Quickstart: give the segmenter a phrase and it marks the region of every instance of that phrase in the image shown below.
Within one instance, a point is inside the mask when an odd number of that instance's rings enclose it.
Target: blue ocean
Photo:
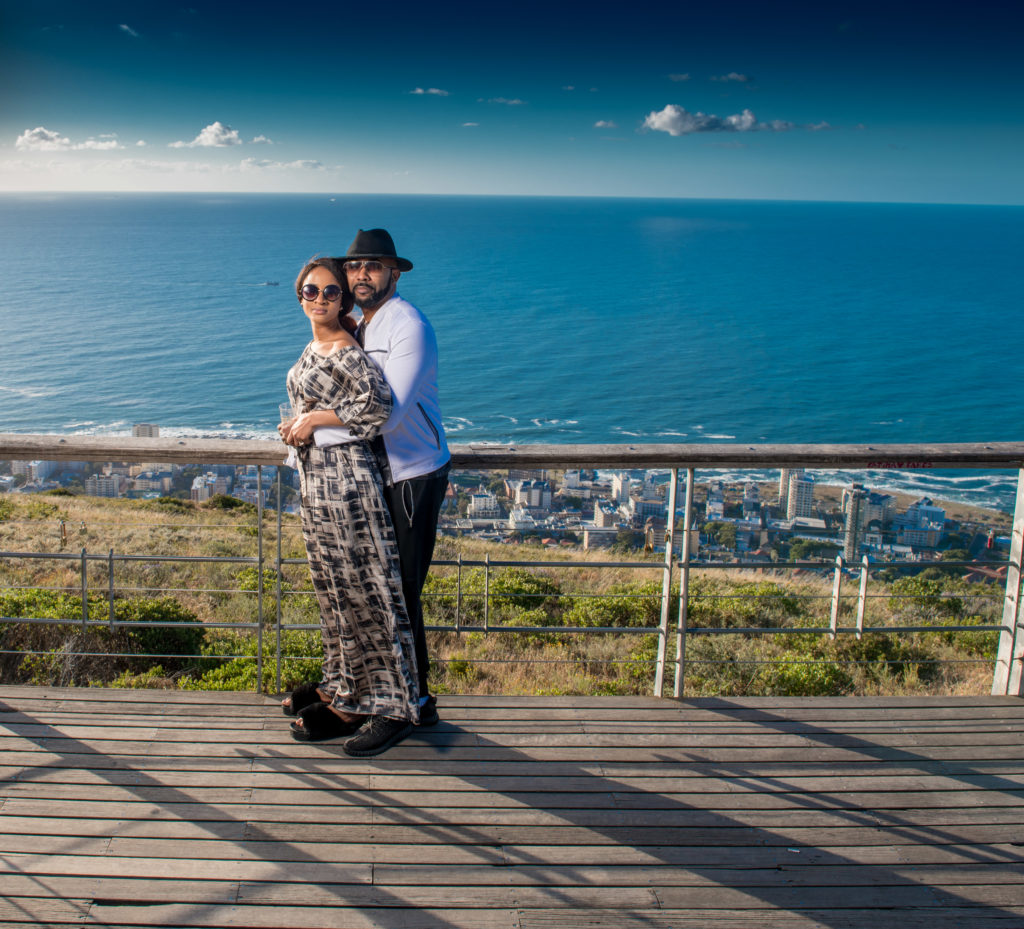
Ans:
[[[1024,250],[1024,207],[738,201],[351,195],[0,194],[0,432],[127,433],[134,422],[158,422],[164,434],[273,436],[286,371],[310,336],[291,287],[302,262],[314,254],[342,254],[358,228],[387,227],[415,268],[401,278],[399,291],[428,314],[439,336],[444,420],[452,443],[779,442],[951,442],[1024,440],[1019,390],[1024,323],[1019,292],[1019,259]],[[1011,506],[1015,474],[881,474],[874,483],[987,505]]]

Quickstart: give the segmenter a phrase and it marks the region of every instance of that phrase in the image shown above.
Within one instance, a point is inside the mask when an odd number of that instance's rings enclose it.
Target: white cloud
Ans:
[[[175,161],[169,161],[154,159],[125,158],[119,161],[102,163],[96,167],[119,173],[130,172],[140,172],[170,174],[205,174],[213,171],[213,167],[207,163]]]
[[[272,140],[264,135],[261,134],[256,136],[251,140],[251,144],[274,144]]]
[[[205,127],[192,142],[177,141],[169,144],[170,148],[219,147],[225,147],[242,144],[238,131],[216,120],[215,122]]]
[[[686,82],[691,79],[691,75],[688,73],[674,73],[668,75],[669,80],[675,82]]]
[[[576,86],[572,85],[567,85],[562,87],[563,90],[568,91],[574,91]]]
[[[57,132],[48,130],[43,127],[38,127],[31,130],[26,130],[16,139],[15,148],[22,151],[47,151],[66,150],[71,147],[70,139],[62,136]]]
[[[478,127],[480,123],[474,122],[466,122],[462,124],[462,127]]]
[[[490,98],[486,100],[481,98],[477,102],[484,102],[492,104],[499,104],[511,106],[516,106],[525,105],[525,101],[517,98],[511,99],[500,97],[496,98]]]
[[[145,140],[139,140],[135,143],[136,147],[146,147],[147,144]]]
[[[117,27],[122,31],[135,38],[140,38],[139,33],[126,24],[121,24]]]
[[[244,172],[269,170],[274,171],[299,169],[297,170],[324,170],[324,166],[321,162],[314,160],[298,160],[286,163],[249,157],[239,162],[239,170]]]
[[[609,129],[618,128],[616,123],[613,122],[613,121],[601,120],[594,123],[594,128]]]
[[[16,139],[15,148],[22,151],[61,151],[84,150],[106,151],[123,149],[123,145],[117,141],[116,135],[110,134],[101,135],[98,139],[89,139],[83,142],[73,144],[68,137],[62,136],[60,133],[41,127],[30,130],[26,130]]]
[[[436,88],[429,88],[425,89],[417,87],[408,93],[414,95],[425,95],[450,96],[448,91]]]
[[[661,111],[651,111],[644,121],[644,128],[666,132],[673,136],[704,132],[737,131],[748,131],[756,127],[756,116],[747,108],[740,114],[721,118],[717,116],[700,112],[692,113],[677,105],[669,104]]]
[[[71,149],[78,150],[92,150],[101,151],[120,150],[124,148],[117,140],[108,138],[102,141],[91,139],[85,141],[85,142],[73,145]]]
[[[735,72],[731,72],[727,74],[716,76],[711,76],[710,80],[714,82],[723,82],[750,83],[753,79],[751,76]]]
[[[700,112],[691,113],[681,106],[670,104],[660,111],[653,111],[644,119],[643,128],[666,132],[673,136],[678,136],[696,133],[764,131],[775,132],[789,131],[799,128],[813,130],[828,128],[827,124],[800,126],[788,121],[774,120],[767,122],[759,122],[751,110],[745,108],[741,113],[724,117]]]

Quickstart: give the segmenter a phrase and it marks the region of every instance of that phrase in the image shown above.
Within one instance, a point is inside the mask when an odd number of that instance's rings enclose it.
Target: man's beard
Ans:
[[[388,295],[392,285],[390,280],[385,288],[381,289],[373,290],[368,294],[360,295],[353,289],[353,298],[356,305],[363,309],[374,309],[382,303]]]

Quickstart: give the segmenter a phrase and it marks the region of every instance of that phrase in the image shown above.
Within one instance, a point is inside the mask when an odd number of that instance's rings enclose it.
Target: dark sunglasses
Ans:
[[[370,273],[377,273],[383,271],[388,267],[381,262],[376,260],[366,260],[364,261],[354,260],[344,262],[343,267],[346,272],[354,273],[363,268]]]
[[[316,300],[321,292],[320,288],[316,285],[312,284],[304,284],[300,290],[301,299],[312,302]],[[333,284],[324,286],[322,293],[326,301],[332,302],[340,298],[343,292],[342,288],[338,285]]]

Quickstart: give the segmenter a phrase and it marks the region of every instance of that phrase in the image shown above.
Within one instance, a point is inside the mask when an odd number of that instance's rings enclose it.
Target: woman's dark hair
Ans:
[[[314,256],[303,267],[295,281],[295,290],[297,298],[301,301],[301,290],[306,278],[314,268],[321,267],[330,272],[338,282],[342,289],[341,304],[339,316],[347,315],[353,308],[354,300],[347,282],[347,276],[343,269],[343,262],[339,259],[328,256]]]

